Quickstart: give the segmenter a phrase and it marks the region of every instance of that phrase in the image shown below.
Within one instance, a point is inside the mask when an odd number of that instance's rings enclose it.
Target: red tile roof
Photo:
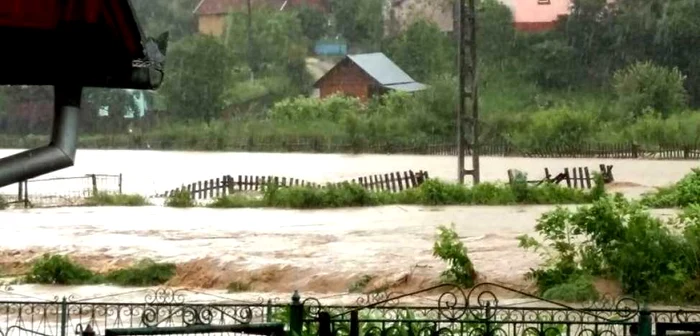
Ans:
[[[209,15],[226,14],[233,11],[238,11],[245,10],[247,5],[247,0],[201,0],[193,12],[197,15]],[[251,4],[254,6],[264,5],[279,9],[287,2],[287,7],[300,5],[305,1],[297,0],[251,0]],[[310,5],[317,6],[327,10],[327,0],[305,0]]]

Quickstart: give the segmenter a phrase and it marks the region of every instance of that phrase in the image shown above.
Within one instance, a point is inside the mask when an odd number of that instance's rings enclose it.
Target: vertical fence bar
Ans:
[[[61,304],[61,327],[60,336],[66,336],[66,332],[68,316],[67,315],[68,310],[67,301],[66,297],[63,297]]]
[[[290,308],[290,330],[291,336],[302,336],[304,313],[303,303],[301,303],[299,294],[296,289],[292,297],[292,302]]]
[[[272,306],[272,300],[270,299],[268,299],[266,309],[266,317],[265,321],[268,323],[272,322],[272,313],[273,315]]]
[[[122,173],[120,173],[118,179],[118,188],[119,194],[122,194],[122,188],[123,178]]]
[[[639,336],[652,336],[652,324],[651,313],[648,307],[644,306],[640,312],[639,321]]]
[[[353,310],[350,314],[350,321],[349,336],[359,336],[360,334],[359,321],[359,313],[357,310]]]
[[[319,324],[319,336],[331,336],[333,335],[332,331],[332,327],[331,318],[329,313],[324,311],[320,311],[318,316]]]

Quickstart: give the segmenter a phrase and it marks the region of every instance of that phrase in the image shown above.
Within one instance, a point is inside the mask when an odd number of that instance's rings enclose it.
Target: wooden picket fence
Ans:
[[[544,179],[538,180],[529,180],[528,183],[539,185],[546,183],[560,184],[565,181],[568,188],[591,189],[594,185],[593,177],[588,167],[575,167],[573,168],[564,168],[563,172],[556,175],[551,175],[549,168],[544,168],[545,174]],[[604,183],[610,183],[614,181],[614,177],[612,172],[613,166],[611,165],[599,164],[600,173],[603,178]],[[518,172],[517,170],[511,169],[508,172],[509,183],[513,183]]]
[[[217,198],[243,192],[261,192],[266,185],[272,184],[282,188],[289,187],[300,187],[323,188],[329,186],[338,186],[345,183],[358,184],[368,190],[375,192],[398,192],[417,187],[430,177],[427,171],[406,171],[372,175],[340,182],[328,183],[324,185],[296,178],[292,178],[272,176],[262,176],[240,175],[236,176],[226,175],[219,178],[204,180],[188,184],[165,192],[156,197],[169,197],[184,190],[191,194],[192,198],[200,200]]]

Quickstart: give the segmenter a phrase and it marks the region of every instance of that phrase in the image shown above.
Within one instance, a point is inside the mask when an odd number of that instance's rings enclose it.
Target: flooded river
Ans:
[[[154,206],[141,208],[65,208],[0,211],[0,271],[8,274],[26,271],[21,264],[45,252],[67,253],[97,271],[107,271],[145,257],[178,263],[178,275],[170,285],[207,289],[217,294],[231,282],[251,283],[251,290],[285,298],[294,290],[331,296],[346,292],[358,278],[368,274],[376,279],[369,286],[394,285],[398,288],[411,289],[426,287],[445,267],[431,255],[437,225],[455,223],[482,280],[500,282],[521,288],[529,286],[522,276],[539,262],[537,255],[524,252],[517,247],[516,236],[532,232],[537,218],[552,206],[487,207],[440,207],[436,208],[397,206],[357,209],[306,211],[246,209],[217,210],[211,209],[172,209]],[[50,175],[55,176],[77,176],[85,174],[123,174],[125,193],[153,194],[189,182],[229,174],[288,176],[319,182],[339,180],[392,171],[427,170],[433,177],[454,180],[456,159],[451,157],[415,156],[228,153],[194,153],[138,151],[98,151],[80,150],[74,167]],[[594,168],[602,163],[614,165],[615,189],[632,196],[654,187],[672,183],[688,173],[695,163],[690,161],[664,161],[563,159],[482,158],[483,180],[505,180],[507,168],[516,168],[529,173],[532,178],[542,178],[545,166],[555,173],[565,167],[586,166]],[[14,286],[14,292],[41,297],[56,290],[41,286]],[[89,295],[128,290],[100,286],[65,289]],[[0,151],[1,157],[16,151]]]

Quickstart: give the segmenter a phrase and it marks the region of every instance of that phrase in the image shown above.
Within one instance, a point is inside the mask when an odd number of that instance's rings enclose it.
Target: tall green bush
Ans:
[[[659,188],[654,192],[645,194],[642,199],[642,203],[649,206],[658,208],[685,207],[700,204],[700,169],[693,169],[692,172],[683,177],[681,180],[670,186]]]
[[[620,107],[625,112],[632,116],[637,117],[648,111],[657,112],[665,117],[686,107],[688,96],[684,86],[685,76],[676,68],[667,68],[648,62],[637,62],[615,73],[613,83]]]
[[[471,287],[475,283],[477,274],[469,257],[467,249],[460,240],[455,228],[454,224],[450,227],[442,226],[438,227],[438,235],[433,247],[433,256],[442,260],[448,264],[448,269],[442,273],[442,279],[444,282],[455,283],[465,287]]]

